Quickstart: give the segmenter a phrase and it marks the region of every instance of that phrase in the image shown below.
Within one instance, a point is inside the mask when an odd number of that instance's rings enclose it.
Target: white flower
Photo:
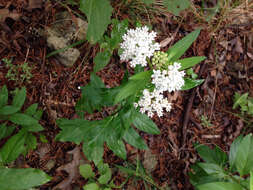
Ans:
[[[168,113],[171,109],[171,103],[169,103],[167,99],[163,97],[163,93],[162,95],[159,91],[154,90],[153,92],[149,92],[146,88],[145,90],[144,88],[143,95],[138,102],[139,103],[134,103],[135,108],[140,107],[140,112],[144,114],[146,112],[149,117],[153,117],[153,116],[156,112],[159,117],[163,116],[164,108]]]
[[[148,28],[149,27],[145,26],[144,27],[136,28],[135,30],[133,29],[129,29],[126,34],[123,35],[123,41],[120,45],[120,46],[123,51],[124,52],[120,55],[120,59],[123,61],[130,61],[130,66],[134,68],[137,65],[145,66],[147,65],[146,58],[150,58],[153,54],[155,51],[160,49],[160,44],[155,42],[156,33],[152,31],[153,32],[148,32]]]
[[[180,90],[184,84],[184,80],[183,77],[185,76],[185,72],[183,71],[179,71],[179,70],[181,67],[180,63],[174,62],[174,64],[168,66],[168,70],[164,70],[162,71],[158,70],[154,70],[152,76],[152,83],[154,84],[157,91],[162,92],[166,91],[170,92],[178,90]]]

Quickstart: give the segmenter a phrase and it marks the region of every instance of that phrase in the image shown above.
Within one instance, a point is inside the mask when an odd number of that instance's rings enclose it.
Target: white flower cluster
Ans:
[[[136,65],[147,66],[147,63],[146,58],[150,58],[153,54],[155,51],[160,49],[160,44],[155,42],[156,33],[152,31],[153,32],[148,32],[148,28],[149,27],[145,26],[144,27],[140,27],[135,29],[129,29],[126,34],[123,35],[123,41],[120,45],[120,46],[123,51],[124,52],[120,55],[120,59],[123,61],[130,61],[130,66],[134,68]]]
[[[175,62],[173,65],[169,65],[167,70],[154,70],[153,73],[152,78],[152,82],[155,86],[155,88],[153,92],[149,92],[146,88],[143,92],[143,95],[138,102],[134,104],[135,108],[140,107],[140,112],[143,113],[147,113],[149,117],[153,117],[154,113],[156,112],[159,117],[163,116],[163,114],[164,108],[168,113],[171,109],[171,103],[169,103],[167,99],[163,97],[163,92],[167,91],[170,92],[178,90],[180,90],[184,84],[184,80],[183,78],[186,72],[178,70],[182,67],[179,63]]]
[[[166,91],[171,92],[178,90],[180,90],[184,84],[184,80],[183,77],[185,76],[185,72],[183,71],[179,71],[179,70],[181,67],[180,63],[174,62],[174,64],[168,66],[168,70],[162,70],[164,71],[158,70],[154,70],[153,73],[152,78],[152,82],[155,86],[156,90],[162,93],[162,92]]]
[[[159,92],[155,90],[153,92],[149,92],[149,90],[145,89],[144,88],[143,95],[138,102],[139,103],[134,103],[135,108],[140,107],[140,112],[142,113],[146,113],[147,111],[147,115],[150,117],[153,117],[155,111],[159,117],[163,116],[163,109],[165,109],[168,113],[171,109],[171,103],[169,103],[167,99]]]

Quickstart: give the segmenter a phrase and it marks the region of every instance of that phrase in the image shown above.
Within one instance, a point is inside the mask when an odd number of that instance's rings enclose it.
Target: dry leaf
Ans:
[[[0,9],[0,23],[5,21],[5,19],[9,17],[10,18],[15,19],[13,20],[18,20],[21,15],[15,11],[11,12],[10,13],[9,9]]]

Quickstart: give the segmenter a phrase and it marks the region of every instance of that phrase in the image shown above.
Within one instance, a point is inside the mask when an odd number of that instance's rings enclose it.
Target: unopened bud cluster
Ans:
[[[165,65],[168,60],[168,54],[164,52],[158,51],[156,51],[153,56],[152,61],[153,66],[154,66],[159,69],[163,66]]]

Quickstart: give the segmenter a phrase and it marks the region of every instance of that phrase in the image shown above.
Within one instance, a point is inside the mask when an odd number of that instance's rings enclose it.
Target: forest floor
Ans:
[[[160,118],[156,116],[152,118],[161,131],[161,135],[150,135],[141,133],[151,151],[139,151],[127,144],[128,161],[134,161],[138,155],[144,166],[147,167],[156,183],[161,186],[169,186],[172,190],[181,189],[186,190],[193,189],[188,176],[190,165],[200,158],[194,149],[194,143],[206,144],[211,147],[217,145],[225,151],[229,150],[230,145],[235,138],[241,134],[247,134],[252,132],[253,123],[247,123],[244,117],[240,116],[240,109],[232,110],[234,92],[243,93],[249,92],[249,96],[253,97],[253,16],[248,15],[246,8],[242,6],[240,10],[230,9],[225,13],[220,12],[213,16],[208,23],[205,19],[208,17],[203,13],[196,14],[193,9],[182,11],[179,18],[167,12],[146,12],[140,13],[132,7],[131,14],[117,6],[117,0],[111,4],[114,8],[113,16],[119,19],[129,19],[130,23],[135,18],[143,17],[141,22],[150,24],[158,34],[158,42],[165,42],[166,46],[162,49],[167,49],[190,32],[199,27],[203,28],[198,38],[183,57],[200,56],[206,56],[206,60],[194,68],[195,72],[205,81],[201,86],[188,91],[184,91],[174,94],[174,110]],[[82,152],[75,153],[78,146],[72,143],[66,143],[55,141],[55,136],[60,132],[55,119],[64,117],[71,119],[77,117],[74,106],[81,95],[80,86],[84,86],[90,81],[90,73],[93,68],[93,59],[98,51],[98,45],[93,46],[86,42],[77,46],[81,54],[72,67],[64,67],[56,56],[46,57],[52,50],[48,47],[46,37],[37,32],[54,25],[57,13],[68,11],[74,21],[76,16],[73,11],[80,13],[77,6],[64,6],[56,1],[31,0],[27,1],[13,0],[0,0],[0,32],[0,61],[4,58],[13,58],[12,64],[21,65],[26,61],[31,68],[32,78],[28,81],[21,81],[18,74],[15,80],[9,80],[6,76],[8,69],[2,60],[0,64],[0,86],[7,85],[8,90],[13,90],[18,87],[26,86],[27,92],[27,97],[24,108],[34,103],[39,103],[39,108],[43,109],[43,115],[40,123],[45,129],[36,136],[45,135],[47,142],[40,142],[36,150],[29,152],[26,157],[20,156],[16,162],[18,167],[29,167],[42,169],[54,179],[39,188],[43,190],[64,187],[63,189],[80,189],[87,182],[76,171],[73,159],[86,159]],[[119,57],[115,55],[104,69],[97,73],[108,87],[118,86],[124,74],[124,68],[119,61]],[[105,148],[104,161],[113,167],[114,164],[121,165],[125,162],[114,155],[109,149]],[[146,189],[141,181],[130,180],[123,189]],[[116,170],[112,174],[117,185],[124,181],[124,176]],[[202,2],[197,0],[192,3],[198,7]],[[75,177],[69,180],[70,175]],[[5,142],[0,142],[0,146]],[[98,113],[96,117],[100,117]]]

